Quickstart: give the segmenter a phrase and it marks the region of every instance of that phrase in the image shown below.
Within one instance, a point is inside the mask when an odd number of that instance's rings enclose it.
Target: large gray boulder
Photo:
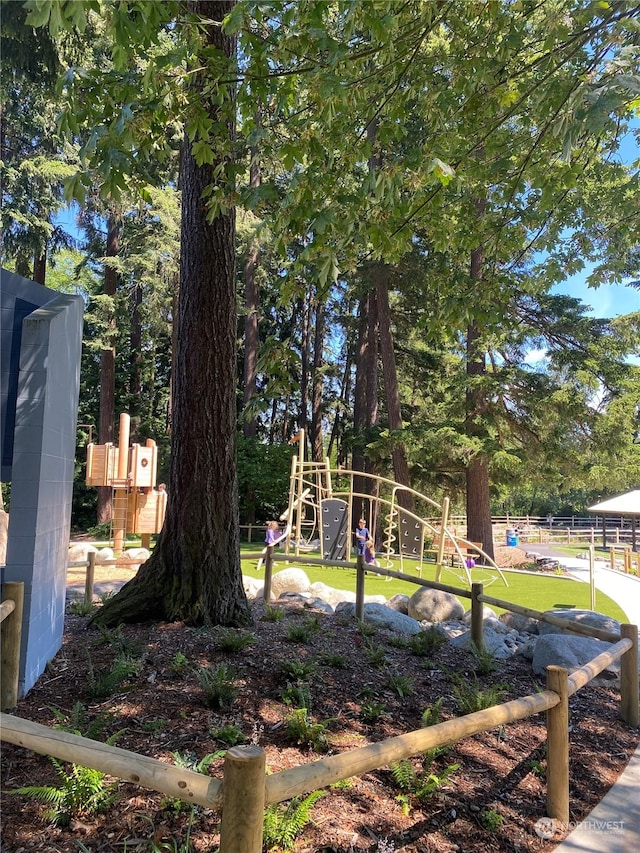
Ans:
[[[504,611],[498,618],[509,628],[518,631],[519,633],[538,634],[538,620],[521,614]]]
[[[615,633],[619,633],[620,629],[620,623],[613,618],[590,610],[564,609],[559,609],[546,612],[570,622],[579,624]],[[559,634],[577,636],[566,629],[541,621],[538,626],[538,632],[541,636],[549,634]]]
[[[414,619],[388,607],[384,604],[376,603],[364,603],[364,622],[378,627],[385,628],[396,633],[410,636],[421,632],[421,625]],[[355,617],[355,604],[351,602],[342,602],[336,609],[336,613],[345,616]]]
[[[341,590],[330,587],[322,582],[314,582],[310,586],[308,591],[324,601],[334,609],[342,602],[355,602],[356,597],[354,592],[346,590]],[[381,595],[365,595],[364,601],[382,604],[386,604],[386,598]]]
[[[482,611],[482,616],[483,620],[490,618],[497,618],[495,611],[489,607],[483,604]],[[471,624],[472,613],[471,608],[464,613],[463,621],[467,624]]]
[[[282,593],[287,592],[308,592],[310,588],[310,581],[306,573],[301,568],[290,567],[273,574],[271,581],[271,596],[275,599],[279,598]]]
[[[388,600],[387,605],[391,609],[403,614],[408,615],[408,611],[409,595],[398,593]]]
[[[70,544],[68,551],[68,562],[77,562],[86,561],[88,553],[97,553],[96,547],[89,543],[85,542],[79,542]]]
[[[245,593],[248,599],[254,599],[262,597],[264,584],[262,580],[259,580],[250,576],[243,575],[243,585]]]
[[[506,634],[504,630],[496,631],[487,621],[483,625],[483,644],[484,650],[499,660],[506,660],[518,652],[518,636],[517,632],[513,631]],[[457,636],[453,637],[450,641],[453,646],[465,649],[471,649],[472,645],[471,632],[467,630]]]
[[[600,640],[567,634],[547,634],[538,638],[533,655],[532,666],[533,672],[537,675],[542,676],[546,675],[546,667],[552,665],[560,666],[568,670],[569,674],[583,666],[600,654],[610,648],[611,644]],[[617,660],[599,676],[600,680],[614,679],[619,673],[619,664]]]
[[[432,623],[463,619],[465,611],[463,606],[457,597],[450,593],[421,586],[409,599],[408,608],[408,615],[419,622],[427,621]]]
[[[310,609],[319,610],[331,615],[334,613],[334,608],[329,604],[318,597],[313,596],[309,593],[287,592],[281,594],[276,603],[299,609]]]

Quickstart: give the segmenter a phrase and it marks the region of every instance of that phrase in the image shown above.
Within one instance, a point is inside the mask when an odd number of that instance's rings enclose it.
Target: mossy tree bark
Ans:
[[[181,167],[182,193],[181,258],[177,349],[174,355],[172,451],[165,525],[150,559],[142,566],[136,576],[99,610],[93,621],[108,625],[154,619],[183,620],[195,624],[243,625],[251,621],[240,568],[236,448],[236,340],[237,316],[234,243],[235,213],[231,209],[208,221],[203,192],[215,183],[214,173],[217,163],[197,165],[188,140],[184,141]],[[216,48],[230,58],[235,56],[235,41],[212,22],[222,21],[234,4],[230,2],[188,2],[187,9],[199,16],[205,51]],[[205,104],[214,123],[224,123],[233,138],[233,95],[229,90],[225,112],[212,103],[218,93],[209,80],[199,78],[193,83],[201,93],[207,84],[213,98]]]

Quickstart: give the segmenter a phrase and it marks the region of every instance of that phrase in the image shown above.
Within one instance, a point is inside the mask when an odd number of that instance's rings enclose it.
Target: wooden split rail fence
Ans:
[[[365,572],[374,572],[471,598],[471,636],[478,647],[482,647],[482,606],[486,603],[542,620],[584,635],[606,640],[614,645],[571,674],[559,666],[547,667],[546,689],[493,707],[306,764],[267,775],[264,750],[254,745],[230,747],[225,756],[222,780],[6,714],[0,713],[0,739],[40,753],[99,770],[116,778],[221,812],[220,853],[258,853],[262,850],[264,806],[300,796],[348,778],[377,770],[400,760],[541,713],[547,713],[547,815],[566,825],[569,821],[569,722],[568,699],[614,662],[620,660],[620,711],[622,719],[633,728],[639,725],[638,627],[624,624],[619,634],[594,629],[482,594],[482,584],[473,584],[471,591],[429,581],[395,571],[367,566],[359,558],[356,567],[356,617],[364,619]],[[278,554],[278,560],[353,567],[354,563]],[[274,548],[269,547],[265,558],[265,598],[269,597]]]

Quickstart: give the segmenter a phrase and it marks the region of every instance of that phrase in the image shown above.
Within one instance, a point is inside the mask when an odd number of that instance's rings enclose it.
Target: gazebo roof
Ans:
[[[640,515],[640,488],[609,499],[594,505],[588,508],[588,512],[601,513],[612,513],[622,515]]]

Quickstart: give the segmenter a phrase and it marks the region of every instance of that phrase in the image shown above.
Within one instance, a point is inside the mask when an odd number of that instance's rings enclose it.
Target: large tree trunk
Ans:
[[[259,297],[256,272],[259,256],[259,244],[256,236],[254,236],[249,247],[245,264],[245,299],[244,344],[244,379],[243,402],[245,409],[256,393],[256,371],[259,341],[258,319]],[[257,157],[257,150],[253,149],[250,167],[250,187],[257,188],[260,184],[261,177]],[[254,438],[257,433],[257,419],[255,415],[247,417],[246,412],[243,421],[243,434],[245,438]]]
[[[167,512],[164,527],[152,555],[130,582],[96,614],[96,621],[106,624],[154,619],[185,620],[194,624],[242,625],[250,623],[250,613],[243,587],[240,564],[236,454],[236,294],[234,246],[235,214],[230,210],[207,222],[202,192],[214,183],[215,163],[198,166],[185,138],[182,157],[181,282],[179,300],[179,337],[174,362],[174,410]],[[221,49],[228,57],[235,54],[235,41],[212,22],[222,21],[232,8],[233,2],[205,2],[187,2],[187,9],[200,17],[205,47]],[[222,121],[219,108],[209,102],[207,108],[214,123]],[[226,114],[230,136],[233,132],[233,109]],[[199,77],[193,83],[200,92],[205,81]]]
[[[309,392],[311,348],[312,301],[311,296],[307,289],[304,299],[300,300],[301,330],[300,392],[301,401],[299,419],[299,427],[305,431],[305,444],[308,437],[310,392]]]
[[[494,551],[490,504],[488,458],[485,453],[479,453],[468,464],[466,474],[467,539],[474,542],[481,542],[484,550],[490,557],[494,558]],[[486,372],[486,359],[484,350],[481,344],[479,328],[475,322],[468,327],[467,336],[467,368],[468,386],[466,394],[466,431],[469,436],[481,438],[485,435],[484,419],[487,407],[484,391],[479,382]],[[483,250],[478,248],[471,253],[471,277],[475,282],[482,279]]]
[[[33,281],[45,286],[46,274],[47,254],[46,249],[40,255],[36,255],[34,259]]]
[[[361,301],[359,309],[358,342],[356,353],[356,373],[354,393],[354,431],[352,457],[352,470],[371,473],[371,466],[366,454],[366,445],[369,428],[377,423],[378,412],[377,403],[378,320],[376,296],[374,292],[369,292]],[[369,493],[370,479],[356,476],[354,480],[354,490],[356,494],[352,502],[352,511],[354,520],[362,516],[363,499],[360,495]],[[368,524],[372,530],[372,519],[367,519]]]
[[[100,376],[99,439],[100,444],[114,441],[115,401],[115,340],[116,326],[115,313],[110,316],[106,344],[101,353]],[[110,522],[112,515],[112,487],[97,487],[97,524]],[[106,257],[117,257],[119,249],[119,237],[120,223],[117,217],[112,214],[108,217]],[[117,288],[117,273],[115,268],[108,263],[105,267],[103,291],[105,295],[115,299]]]
[[[143,390],[142,375],[142,323],[141,319],[142,287],[136,282],[132,288],[131,299],[130,357],[129,370],[129,390],[131,425],[131,435],[132,441],[140,441],[142,390]]]
[[[322,462],[324,458],[324,452],[322,422],[323,384],[323,374],[322,370],[323,362],[324,336],[324,303],[319,300],[316,304],[312,380],[311,425],[310,439],[312,458],[314,462]]]
[[[403,429],[396,363],[391,325],[388,290],[388,266],[378,262],[374,268],[374,279],[376,283],[380,344],[383,368],[389,430],[397,433]],[[410,488],[411,483],[405,445],[401,439],[393,439],[391,454],[395,481]],[[398,501],[404,509],[413,510],[414,506],[413,496],[401,490],[398,494]]]

